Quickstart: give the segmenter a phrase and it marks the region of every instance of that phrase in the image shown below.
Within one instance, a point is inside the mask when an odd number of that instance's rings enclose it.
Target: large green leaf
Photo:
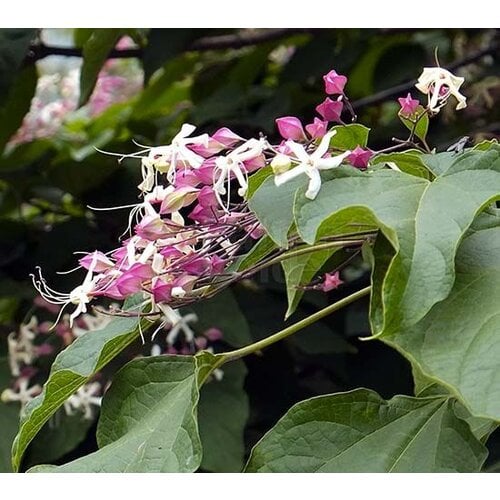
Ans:
[[[470,152],[462,155],[439,177],[432,182],[395,171],[377,171],[370,173],[356,173],[337,170],[333,179],[324,183],[318,197],[313,201],[298,193],[294,209],[296,226],[304,241],[312,243],[324,235],[341,234],[360,225],[379,227],[396,252],[392,260],[383,264],[385,275],[375,270],[371,317],[374,334],[385,334],[414,325],[437,303],[448,296],[455,278],[454,261],[457,248],[463,236],[477,214],[500,195],[500,148],[496,147],[486,152]],[[387,259],[387,248],[384,252],[374,253]]]
[[[249,406],[248,397],[243,387],[246,374],[246,369],[243,361],[239,360],[223,366],[223,378],[219,382],[215,379],[204,385],[201,391],[198,413],[198,419],[201,439],[203,446],[203,457],[201,468],[213,472],[240,472],[243,468],[245,451],[243,437],[244,430],[249,414]]]
[[[295,193],[299,187],[307,183],[306,179],[297,178],[277,188],[274,182],[274,176],[270,176],[263,181],[250,199],[249,204],[251,210],[255,212],[259,220],[265,228],[269,236],[278,246],[288,248],[288,233],[293,221],[293,203]]]
[[[35,38],[37,30],[32,28],[2,28],[0,31],[0,105],[3,105],[9,94],[12,86],[17,78],[17,73],[21,66],[23,61],[27,54],[30,43]]]
[[[19,404],[15,403],[6,404],[0,401],[0,473],[8,472],[12,472],[11,459],[10,460],[12,444],[17,431],[19,418]],[[9,387],[12,379],[7,358],[0,358],[0,394]]]
[[[99,450],[62,466],[39,470],[53,472],[192,472],[200,466],[202,451],[196,416],[196,409],[199,397],[197,360],[192,356],[158,356],[131,361],[117,373],[109,390],[104,397],[97,434]]]
[[[383,339],[412,360],[427,377],[444,385],[461,399],[473,415],[500,420],[500,402],[498,395],[500,380],[500,314],[499,309],[500,287],[500,228],[496,227],[473,233],[462,242],[456,260],[456,279],[452,291],[444,301],[438,304],[419,322],[411,328],[398,330]]]
[[[89,35],[83,45],[83,62],[80,79],[80,89],[79,106],[84,105],[90,97],[94,89],[99,73],[109,54],[113,49],[121,36],[125,34],[127,30],[120,28],[99,28],[93,30],[92,34]]]
[[[88,332],[80,337],[57,356],[51,368],[50,374],[41,394],[35,398],[27,405],[21,418],[20,427],[12,448],[12,462],[15,470],[19,469],[22,457],[27,447],[42,427],[64,402],[72,394],[85,383],[97,372],[139,336],[139,320],[137,316],[115,318],[103,329]]]
[[[350,392],[317,397],[297,404],[271,429],[253,449],[246,469],[249,472],[478,472],[488,454],[483,445],[475,438],[466,422],[459,419],[453,411],[454,400],[446,397],[415,398],[404,396],[397,396],[387,402],[371,390],[361,389]]]

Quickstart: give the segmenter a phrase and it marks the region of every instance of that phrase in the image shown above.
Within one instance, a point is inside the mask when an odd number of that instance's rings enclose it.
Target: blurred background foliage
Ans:
[[[7,334],[29,316],[35,294],[27,275],[39,264],[57,289],[73,289],[75,276],[54,274],[75,267],[74,251],[110,250],[126,225],[127,211],[92,211],[87,208],[130,204],[136,201],[140,162],[128,159],[121,163],[97,150],[125,153],[138,150],[133,141],[147,145],[166,144],[184,122],[194,123],[202,134],[226,125],[245,138],[262,133],[277,140],[274,119],[279,116],[294,115],[311,122],[315,107],[324,97],[322,74],[333,68],[350,78],[346,89],[361,122],[371,128],[369,146],[375,150],[391,145],[391,137],[404,137],[405,133],[397,117],[397,98],[410,92],[423,67],[435,65],[435,48],[441,65],[467,78],[463,87],[469,106],[458,114],[448,105],[431,124],[429,142],[440,151],[467,134],[475,141],[499,136],[500,120],[499,34],[496,30],[432,29],[100,29],[50,30],[28,29],[1,29],[0,40],[0,359],[0,390],[10,383],[5,359]],[[233,398],[239,409],[239,426],[244,428],[245,446],[225,439],[222,429],[202,424],[204,440],[216,439],[221,451],[204,458],[205,470],[238,470],[244,453],[294,403],[307,397],[365,386],[374,389],[384,397],[413,393],[409,364],[396,353],[378,342],[360,342],[357,338],[368,333],[367,301],[354,305],[257,357],[245,359],[247,375],[243,385],[248,396]],[[200,319],[210,326],[225,325],[228,334],[258,339],[280,329],[287,304],[281,271],[277,268],[237,286],[230,297],[239,307],[227,306],[223,298],[213,307],[201,304]],[[369,282],[368,271],[356,261],[344,272],[346,286],[327,295],[307,294],[293,321]],[[0,470],[7,470],[10,444],[17,427],[17,411],[0,403]],[[59,458],[83,438],[88,427],[80,426],[80,437],[71,441],[72,427],[66,425],[67,443],[48,457],[49,438],[32,446],[32,462]],[[214,394],[214,403],[203,402],[201,410],[224,428],[232,410],[231,401]],[[62,462],[96,448],[91,432]],[[234,368],[236,380],[227,390],[241,391],[245,368]],[[492,462],[500,455],[499,440],[494,435],[489,443]],[[218,414],[211,404],[226,404]]]

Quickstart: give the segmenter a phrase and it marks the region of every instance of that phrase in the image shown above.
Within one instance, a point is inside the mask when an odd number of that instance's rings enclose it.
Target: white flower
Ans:
[[[195,335],[189,324],[198,321],[197,315],[193,313],[190,313],[183,316],[176,310],[165,304],[155,304],[153,308],[162,313],[163,319],[160,325],[152,335],[152,340],[161,329],[167,325],[171,326],[167,335],[166,339],[167,345],[172,345],[176,342],[179,335],[182,332],[186,341],[191,343],[194,339]]]
[[[59,315],[55,322],[56,325],[66,306],[72,304],[77,306],[71,314],[69,318],[70,327],[72,327],[74,319],[83,313],[87,313],[87,305],[92,299],[97,288],[97,284],[100,279],[104,277],[104,274],[100,274],[94,275],[94,270],[97,264],[98,254],[94,254],[83,283],[72,290],[69,294],[58,292],[48,286],[45,280],[42,276],[38,268],[39,274],[38,279],[34,275],[30,275],[32,279],[34,287],[47,302],[54,304],[63,306],[59,313]]]
[[[464,81],[464,77],[457,77],[447,70],[439,67],[425,68],[419,78],[416,87],[421,92],[428,95],[428,104],[429,110],[433,113],[438,113],[441,108],[445,105],[450,95],[453,95],[457,100],[456,110],[460,110],[466,107],[466,97],[459,92],[460,87]]]
[[[262,139],[251,139],[245,142],[226,155],[217,157],[215,161],[216,165],[214,171],[214,181],[213,188],[220,205],[225,209],[229,209],[229,202],[231,179],[232,175],[234,175],[240,187],[237,193],[241,196],[245,195],[248,185],[247,179],[248,175],[244,163],[261,155],[266,146],[267,142]],[[227,194],[227,198],[226,203],[223,202],[221,196]]]
[[[155,184],[155,168],[158,172],[167,173],[167,178],[172,184],[175,180],[176,169],[178,165],[189,166],[193,168],[199,168],[205,159],[191,150],[187,146],[190,144],[198,144],[208,147],[209,136],[206,134],[194,137],[187,137],[195,131],[196,127],[190,124],[183,124],[180,131],[173,139],[170,145],[155,147],[151,148],[147,157],[142,159],[143,175],[143,181],[139,186],[140,191],[150,191]]]
[[[275,176],[275,184],[279,186],[289,181],[302,174],[306,174],[310,179],[308,187],[305,196],[310,199],[315,199],[321,187],[321,181],[320,170],[326,170],[338,167],[342,162],[352,151],[347,151],[339,155],[331,157],[324,157],[328,150],[331,138],[336,134],[336,131],[331,131],[324,136],[316,150],[312,153],[308,154],[303,145],[291,140],[286,141],[286,145],[293,153],[295,157],[290,157],[291,161],[299,164],[284,172],[276,175]]]
[[[22,407],[30,401],[37,395],[41,392],[42,388],[39,384],[29,387],[29,378],[19,378],[17,386],[17,390],[7,389],[2,392],[0,399],[5,403],[17,401],[21,403]]]
[[[13,332],[9,334],[7,338],[8,348],[8,357],[11,374],[15,377],[20,376],[22,365],[30,365],[36,357],[36,350],[33,341],[37,334],[36,329],[38,326],[38,321],[36,316],[32,316],[30,320],[27,324],[21,324],[17,335]]]
[[[76,393],[72,395],[65,401],[64,406],[67,415],[72,415],[76,409],[76,411],[82,411],[84,419],[92,419],[92,406],[100,406],[102,398],[96,395],[101,392],[101,385],[97,382],[92,383],[88,383],[79,388]]]

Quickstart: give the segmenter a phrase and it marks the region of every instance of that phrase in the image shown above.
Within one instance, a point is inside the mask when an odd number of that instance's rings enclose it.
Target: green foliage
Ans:
[[[337,249],[327,248],[329,249],[319,250],[305,255],[301,255],[294,257],[286,258],[281,263],[284,273],[286,284],[288,303],[288,308],[284,318],[287,318],[293,314],[304,292],[300,287],[308,284],[313,279],[316,274],[336,251]]]
[[[16,404],[6,404],[0,401],[0,426],[1,430],[0,435],[0,473],[12,472],[11,459],[11,445],[17,431],[19,419],[19,406]],[[10,372],[7,358],[0,358],[0,393],[10,385]]]
[[[80,91],[79,106],[84,105],[90,97],[94,89],[97,79],[99,73],[110,52],[115,46],[118,41],[127,31],[120,28],[109,28],[101,29],[94,29],[91,34],[87,33],[83,45],[83,63],[80,80]]]
[[[0,110],[0,151],[2,151],[10,138],[17,131],[21,125],[24,117],[29,110],[31,102],[35,92],[38,77],[36,68],[33,66],[29,66],[19,73],[18,77],[11,86],[6,104]]]
[[[11,93],[11,88],[16,80],[17,74],[28,51],[30,44],[36,36],[37,30],[31,28],[27,29],[21,28],[1,28],[0,34],[0,105],[4,105],[5,101],[8,100]]]
[[[375,152],[366,172],[347,166],[322,173],[322,188],[314,201],[305,198],[306,175],[277,188],[270,166],[251,174],[246,198],[268,234],[253,245],[249,244],[226,272],[231,279],[243,272],[245,279],[233,288],[185,308],[200,318],[192,327],[199,334],[211,327],[222,329],[223,339],[214,344],[215,353],[259,345],[253,356],[222,365],[222,381],[207,380],[226,358],[222,355],[139,357],[119,370],[105,395],[98,427],[98,449],[82,457],[94,444],[86,433],[93,421],[62,414],[62,404],[114,358],[110,372],[124,364],[124,355],[143,356],[151,347],[137,342],[140,324],[136,317],[117,318],[102,330],[86,333],[56,357],[43,391],[25,410],[19,426],[17,403],[0,404],[0,471],[12,471],[9,455],[14,435],[13,464],[18,471],[36,464],[70,462],[61,466],[38,466],[31,470],[43,472],[150,472],[241,472],[251,444],[256,443],[246,468],[247,472],[476,472],[482,469],[489,446],[492,463],[498,454],[499,386],[500,210],[500,149],[493,136],[500,108],[488,104],[498,87],[482,85],[497,77],[498,53],[492,65],[474,64],[466,83],[469,109],[455,113],[450,105],[431,120],[424,114],[417,125],[400,116],[405,128],[414,133],[415,148],[393,152],[391,137],[406,139],[397,117],[397,95],[373,105],[370,94],[415,79],[438,45],[443,65],[453,62],[457,45],[466,55],[485,45],[493,32],[481,30],[420,30],[394,33],[377,30],[328,30],[288,34],[280,39],[247,46],[237,30],[161,29],[144,30],[83,28],[74,31],[75,46],[83,48],[80,106],[88,102],[107,57],[122,35],[130,35],[142,50],[137,63],[144,71],[145,89],[95,116],[85,115],[85,108],[69,115],[56,134],[21,144],[9,143],[25,118],[40,77],[27,48],[36,41],[37,29],[0,29],[0,316],[2,340],[29,314],[34,294],[26,276],[39,263],[50,273],[73,267],[72,250],[114,249],[128,212],[90,212],[86,206],[105,207],[135,203],[140,161],[102,155],[95,148],[126,155],[137,150],[132,141],[148,145],[167,144],[183,123],[194,123],[202,134],[226,125],[245,138],[263,133],[272,144],[278,144],[275,117],[298,116],[304,125],[312,121],[314,108],[324,97],[322,76],[335,61],[335,70],[350,77],[346,89],[360,123],[333,126],[332,153],[368,146]],[[345,236],[366,238],[361,255],[341,271],[344,285],[331,293],[303,292],[302,288],[343,262],[349,253],[320,245]],[[368,325],[368,300],[309,325],[310,315],[368,285],[372,284]],[[238,34],[235,49],[191,50],[201,38]],[[271,348],[270,336],[293,325],[282,318],[285,312],[308,326]],[[0,391],[14,383],[5,360],[6,341],[0,342]],[[467,134],[477,146],[462,152],[439,152]],[[283,253],[308,248],[319,244],[318,250],[288,258]],[[72,275],[55,278],[69,291],[75,284]],[[274,267],[258,266],[273,258]],[[358,342],[357,337],[371,337],[374,341]]]
[[[453,410],[453,401],[446,397],[416,398],[397,396],[389,401],[384,400],[374,392],[360,389],[348,393],[318,397],[296,404],[263,438],[254,448],[246,468],[247,472],[459,472],[478,472],[486,457],[486,450],[474,436],[467,424],[456,416]]]
[[[498,334],[498,304],[500,276],[500,229],[496,227],[469,234],[460,246],[456,261],[456,277],[453,288],[445,300],[435,305],[423,319],[409,330],[399,330],[384,339],[413,360],[426,375],[448,387],[474,414],[495,420],[500,420],[500,407],[496,393],[496,385],[494,381],[499,369]]]
[[[13,445],[13,466],[15,470],[19,469],[22,457],[29,444],[42,427],[57,410],[61,407],[65,400],[139,336],[139,318],[135,316],[114,319],[103,329],[89,332],[79,338],[58,355],[52,366],[49,378],[45,384],[42,393],[30,402],[26,407],[21,419],[19,430]],[[135,307],[130,304],[132,311]]]
[[[407,129],[410,131],[411,135],[414,135],[420,139],[425,142],[429,125],[429,117],[425,111],[425,109],[420,104],[415,111],[414,116],[411,117],[411,119],[403,115],[399,114],[400,119]]]
[[[96,452],[59,467],[49,469],[41,468],[39,472],[193,472],[200,465],[202,453],[196,418],[196,406],[199,398],[198,385],[198,372],[194,357],[154,357],[134,360],[125,366],[116,376],[113,383],[104,400],[97,435],[100,449]]]

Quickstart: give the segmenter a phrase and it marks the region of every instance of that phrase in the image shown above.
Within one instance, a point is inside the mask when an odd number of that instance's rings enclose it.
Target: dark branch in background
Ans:
[[[199,51],[223,49],[235,49],[281,39],[297,34],[311,33],[319,30],[300,28],[281,28],[279,29],[268,29],[256,31],[247,30],[239,32],[235,34],[209,37],[203,37],[193,42],[190,46],[186,48],[186,51],[195,50]],[[40,59],[53,55],[72,57],[82,57],[82,49],[78,48],[49,46],[42,44],[37,44],[31,46],[25,62],[32,63]],[[131,49],[118,49],[112,50],[108,56],[108,59],[126,58],[142,58],[143,52],[141,48],[133,48]]]
[[[295,28],[277,28],[279,29],[244,30],[234,34],[209,37],[203,37],[191,43],[186,51],[195,50],[199,51],[225,49],[235,49],[281,39],[297,34],[312,34],[323,31],[319,29]],[[352,102],[352,106],[357,110],[369,106],[378,104],[385,101],[399,97],[412,90],[417,80],[413,80],[398,85]],[[82,57],[82,50],[78,48],[55,47],[42,44],[32,45],[24,63],[29,64],[51,55]],[[459,68],[475,62],[485,56],[497,53],[500,48],[500,43],[497,38],[492,44],[463,58],[445,66],[447,70],[453,71]],[[113,50],[109,53],[108,59],[125,58],[142,58],[143,52],[141,48],[131,48],[133,49]]]
[[[398,85],[352,102],[352,106],[357,110],[371,105],[375,105],[393,98],[401,97],[412,90],[417,82],[416,79],[408,82]],[[497,53],[500,49],[500,42],[493,42],[490,46],[475,52],[450,64],[444,65],[443,66],[450,71],[452,71],[477,61],[485,56]]]

